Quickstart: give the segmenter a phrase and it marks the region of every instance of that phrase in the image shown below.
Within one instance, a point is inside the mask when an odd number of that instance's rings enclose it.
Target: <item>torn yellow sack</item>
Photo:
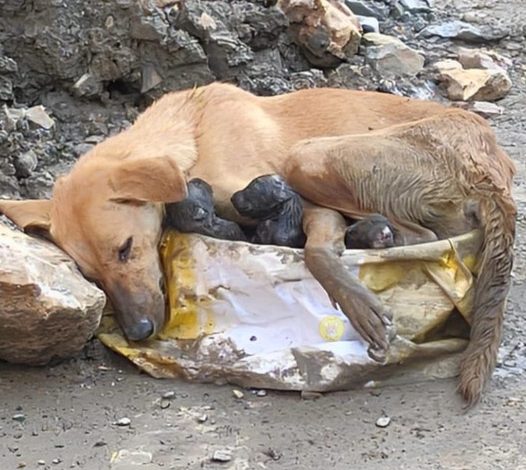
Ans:
[[[383,300],[394,315],[394,334],[386,362],[380,365],[367,355],[367,346],[342,313],[333,307],[326,293],[305,267],[302,250],[212,239],[206,237],[167,232],[160,249],[168,284],[169,309],[167,323],[157,339],[138,344],[128,344],[110,315],[104,318],[98,336],[104,344],[126,357],[154,377],[179,377],[202,382],[227,382],[249,387],[289,390],[325,391],[346,389],[366,384],[397,383],[453,376],[457,373],[459,354],[466,347],[469,331],[472,291],[477,256],[481,247],[481,233],[475,231],[465,235],[432,243],[379,250],[347,250],[343,255],[344,264]]]

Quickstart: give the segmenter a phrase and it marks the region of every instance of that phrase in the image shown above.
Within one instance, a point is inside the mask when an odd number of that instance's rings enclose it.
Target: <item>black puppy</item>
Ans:
[[[165,226],[172,228],[185,233],[195,233],[221,239],[240,241],[248,241],[240,226],[234,222],[223,219],[217,216],[215,212],[213,198],[213,192],[211,186],[202,179],[196,178],[187,183],[188,191],[188,197],[182,201],[175,203],[166,204],[165,209]]]
[[[303,208],[302,198],[288,186],[284,179],[277,175],[264,175],[252,180],[247,187],[237,192],[232,196],[231,201],[240,215],[259,221],[254,235],[251,239],[252,243],[267,244],[303,248],[305,244],[306,238],[302,228]]]
[[[345,244],[346,248],[357,249],[365,249],[374,248],[376,249],[393,247],[395,244],[395,230],[387,218],[379,214],[372,214],[346,228],[345,237]]]

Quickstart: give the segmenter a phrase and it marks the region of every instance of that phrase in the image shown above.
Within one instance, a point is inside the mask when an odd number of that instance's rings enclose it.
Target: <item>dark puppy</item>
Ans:
[[[264,175],[252,180],[246,188],[237,192],[232,196],[231,201],[240,215],[260,221],[259,222],[251,242],[262,244],[269,244],[299,248],[304,248],[306,238],[302,228],[303,210],[303,204],[299,195],[293,191],[279,175]]]
[[[346,228],[345,237],[345,244],[346,248],[357,249],[365,249],[374,248],[376,249],[393,247],[395,244],[395,230],[387,218],[379,214],[372,214]]]
[[[188,191],[188,197],[179,203],[166,204],[165,209],[166,213],[164,222],[166,226],[185,233],[195,233],[221,239],[240,241],[246,241],[246,237],[237,223],[219,218],[215,212],[213,198],[213,192],[211,186],[202,179],[196,178],[187,183]]]

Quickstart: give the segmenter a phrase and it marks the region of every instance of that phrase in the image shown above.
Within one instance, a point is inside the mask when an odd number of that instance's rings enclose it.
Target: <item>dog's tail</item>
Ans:
[[[508,190],[500,187],[498,192],[487,191],[480,203],[479,210],[480,223],[483,229],[484,237],[475,290],[470,343],[464,354],[460,367],[460,376],[459,391],[465,400],[468,409],[479,401],[483,390],[495,367],[502,333],[502,326],[507,296],[510,286],[510,276],[513,263],[516,207]]]

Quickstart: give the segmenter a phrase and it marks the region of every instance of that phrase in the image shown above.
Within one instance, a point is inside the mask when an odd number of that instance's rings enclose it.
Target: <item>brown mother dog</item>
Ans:
[[[211,184],[217,199],[218,210],[223,216],[236,217],[230,202],[231,195],[262,174],[279,173],[312,204],[305,212],[306,254],[307,266],[378,355],[387,349],[386,329],[390,316],[378,299],[339,263],[346,225],[338,211],[355,217],[377,211],[390,218],[406,243],[456,235],[474,226],[482,226],[486,238],[479,267],[470,344],[460,368],[460,391],[469,404],[476,402],[494,368],[512,265],[516,208],[510,194],[514,165],[496,143],[494,135],[482,118],[460,110],[451,110],[431,102],[417,101],[384,94],[332,89],[307,90],[275,97],[259,98],[230,85],[214,84],[197,89],[168,94],[144,112],[131,128],[101,143],[79,160],[69,174],[57,180],[51,201],[3,201],[0,209],[22,227],[47,230],[54,241],[74,258],[85,275],[99,282],[114,303],[121,326],[129,339],[142,340],[157,332],[164,322],[162,275],[157,247],[161,231],[162,203],[179,201],[186,196],[185,180],[198,176]]]

